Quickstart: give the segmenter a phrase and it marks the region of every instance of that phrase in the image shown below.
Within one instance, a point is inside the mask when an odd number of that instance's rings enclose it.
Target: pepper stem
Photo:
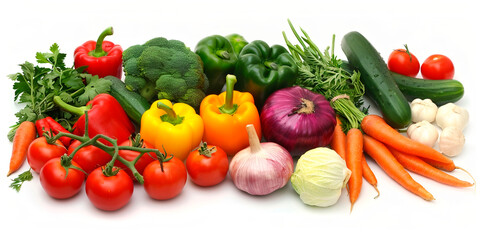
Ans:
[[[217,50],[216,53],[217,56],[223,59],[228,60],[230,59],[230,53],[229,55],[228,51],[224,50]]]
[[[102,45],[103,47],[103,42],[106,36],[113,35],[113,27],[109,27],[103,31],[98,38],[96,44],[96,48],[92,51],[89,52],[90,57],[91,56],[98,57],[106,56],[108,54],[103,50]]]
[[[181,124],[183,121],[184,117],[178,116],[172,108],[161,102],[158,102],[157,104],[157,108],[165,111],[167,113],[159,117],[164,122],[168,122],[172,124],[173,125]]]
[[[278,66],[275,62],[267,61],[263,63],[265,64],[264,65],[269,68],[273,70],[277,70],[278,68]]]
[[[221,113],[229,114],[231,115],[235,114],[236,111],[238,107],[238,105],[233,103],[234,86],[237,81],[236,76],[229,74],[226,77],[226,91],[225,104],[220,107],[219,109]]]
[[[76,107],[66,103],[58,96],[54,96],[53,98],[53,102],[59,107],[63,110],[67,111],[68,112],[74,114],[78,116],[82,116],[84,113],[90,109],[91,109],[91,105],[84,106],[80,107]]]
[[[248,124],[246,127],[246,128],[248,135],[249,142],[251,154],[256,153],[262,150],[262,148],[260,142],[260,141],[256,132],[256,130],[253,124]]]

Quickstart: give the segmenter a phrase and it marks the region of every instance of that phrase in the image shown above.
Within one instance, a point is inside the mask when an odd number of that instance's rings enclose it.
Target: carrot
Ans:
[[[363,144],[365,152],[374,159],[381,168],[394,180],[406,189],[415,194],[428,201],[434,200],[433,195],[426,190],[423,186],[416,182],[404,168],[395,158],[393,155],[383,143],[367,135],[363,135]]]
[[[349,196],[351,204],[351,211],[361,191],[362,183],[362,167],[363,145],[363,135],[359,129],[353,128],[347,132],[346,139],[347,144],[346,151],[346,162],[347,168],[351,170],[352,173],[348,182],[348,188]]]
[[[27,152],[28,147],[33,140],[34,140],[36,136],[36,132],[35,123],[28,121],[23,121],[19,126],[17,130],[13,140],[13,144],[12,153],[10,161],[9,171],[7,175],[8,176],[16,171],[21,167],[24,162],[26,158]]]
[[[372,185],[377,192],[377,196],[374,198],[377,198],[380,194],[380,193],[377,187],[377,180],[373,172],[369,166],[367,162],[364,154],[362,154],[362,175],[365,180],[371,185]]]
[[[419,157],[421,160],[430,165],[438,169],[446,171],[451,172],[456,169],[460,168],[461,167],[457,167],[453,162],[446,163],[440,162],[433,160],[427,158]],[[403,152],[405,154],[409,154],[404,152]]]
[[[339,118],[337,116],[337,123],[335,127],[332,136],[333,134],[332,140],[330,146],[331,144],[332,149],[336,152],[345,160],[346,156],[346,135],[343,131],[341,126],[341,122]]]
[[[420,143],[413,140],[401,134],[396,130],[388,125],[384,120],[384,119],[377,115],[367,115],[362,121],[361,125],[362,129],[368,136],[372,137],[381,142],[392,147],[399,151],[405,152],[413,155],[426,158],[442,163],[453,163],[453,161],[439,152],[432,148]]]
[[[390,147],[388,148],[402,166],[403,166],[408,170],[431,179],[444,184],[457,187],[469,187],[474,185],[472,183],[461,180],[438,169],[426,163],[419,158],[415,156],[400,152]]]

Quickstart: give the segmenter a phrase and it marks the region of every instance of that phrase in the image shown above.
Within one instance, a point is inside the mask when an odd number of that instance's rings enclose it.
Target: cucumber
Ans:
[[[110,93],[120,104],[131,120],[138,125],[140,124],[142,115],[144,112],[150,108],[150,103],[146,99],[136,92],[130,91],[125,87],[125,83],[119,79],[113,76],[108,76],[103,78],[110,80],[112,83]]]
[[[361,80],[365,86],[366,94],[377,106],[381,112],[386,122],[391,126],[395,128],[403,128],[407,126],[411,123],[411,112],[409,103],[396,84],[394,79],[386,64],[380,55],[366,38],[358,32],[350,32],[343,37],[341,45],[342,49],[353,68],[358,69],[361,74]]]
[[[392,72],[392,75],[397,85],[407,99],[407,100],[411,101],[416,98],[425,99],[430,99],[436,104],[440,106],[447,103],[451,103],[455,102],[459,100],[463,97],[464,93],[464,89],[463,85],[459,81],[451,79],[441,80],[429,80],[409,77],[407,76]]]

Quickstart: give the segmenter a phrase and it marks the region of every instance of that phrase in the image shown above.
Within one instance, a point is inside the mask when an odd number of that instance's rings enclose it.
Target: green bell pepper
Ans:
[[[291,54],[283,46],[277,45],[270,46],[265,42],[260,40],[256,40],[245,46],[239,55],[235,71],[238,81],[235,88],[240,91],[249,91],[253,96],[257,107],[260,111],[269,95],[277,90],[292,86],[296,81],[298,73],[298,68]]]
[[[244,38],[244,37],[238,34],[231,34],[226,36],[225,36],[230,42],[231,43],[235,53],[236,53],[237,57],[239,55],[241,51],[248,43]]]
[[[234,51],[232,46],[228,39],[219,35],[213,35],[204,38],[198,42],[194,52],[202,59],[204,66],[204,71],[209,81],[209,86],[205,94],[219,94],[221,91],[225,83],[227,74],[233,74],[237,60],[237,56]]]

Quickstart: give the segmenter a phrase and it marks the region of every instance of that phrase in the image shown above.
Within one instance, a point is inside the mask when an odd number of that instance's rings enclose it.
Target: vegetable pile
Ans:
[[[102,32],[96,41],[87,41],[74,51],[74,66],[68,68],[64,62],[67,54],[61,53],[58,44],[52,44],[49,52],[36,54],[37,65],[27,62],[20,64],[21,72],[8,76],[14,81],[15,101],[25,106],[15,115],[19,118],[7,137],[13,142],[8,177],[20,169],[26,160],[30,168],[12,180],[11,187],[19,192],[23,183],[37,177],[46,193],[54,199],[67,199],[79,194],[84,185],[86,195],[94,207],[106,211],[122,209],[134,195],[134,184],[141,184],[145,192],[153,199],[160,201],[180,196],[188,180],[201,187],[229,184],[250,195],[268,195],[286,186],[289,181],[303,203],[314,206],[327,207],[336,204],[344,188],[348,191],[351,211],[360,198],[364,178],[379,194],[381,186],[369,164],[375,163],[398,184],[420,198],[431,202],[435,197],[411,176],[410,171],[444,184],[457,187],[471,187],[476,183],[459,179],[448,173],[457,169],[469,172],[455,164],[451,158],[461,154],[465,140],[463,133],[468,123],[468,111],[455,103],[464,96],[463,84],[454,78],[453,62],[445,55],[432,55],[421,64],[408,47],[394,50],[386,63],[367,38],[354,30],[343,37],[341,47],[347,59],[338,59],[334,52],[335,34],[331,46],[322,51],[302,28],[302,37],[287,20],[298,44],[291,43],[283,31],[286,46],[271,45],[261,40],[247,41],[239,34],[207,36],[200,40],[193,51],[181,41],[159,37],[125,48],[103,39],[113,34],[111,26]],[[370,114],[364,98],[370,98],[381,115]]]

